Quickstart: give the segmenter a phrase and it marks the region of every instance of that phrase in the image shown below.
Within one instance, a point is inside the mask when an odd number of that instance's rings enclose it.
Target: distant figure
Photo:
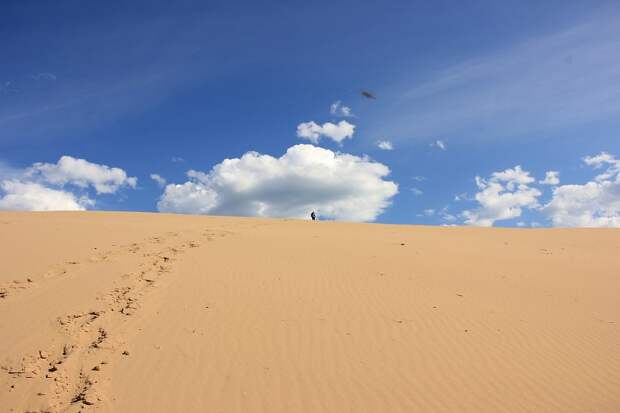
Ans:
[[[362,92],[361,90],[361,95],[366,98],[371,99],[376,99],[376,96],[372,93],[368,91],[364,90]]]
[[[310,215],[312,220],[314,220],[312,221],[316,220],[316,216],[315,211],[312,211]]]

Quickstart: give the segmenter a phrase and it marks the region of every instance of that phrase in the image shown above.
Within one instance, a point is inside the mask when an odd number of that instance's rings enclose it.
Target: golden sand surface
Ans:
[[[196,412],[620,412],[620,229],[515,229],[390,225],[134,213],[86,212],[22,213],[2,212],[0,216],[0,411]]]

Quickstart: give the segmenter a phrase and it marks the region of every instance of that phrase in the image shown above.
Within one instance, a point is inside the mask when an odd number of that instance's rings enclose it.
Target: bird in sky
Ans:
[[[376,96],[372,93],[368,91],[364,90],[362,90],[361,93],[361,95],[369,99],[376,99]]]

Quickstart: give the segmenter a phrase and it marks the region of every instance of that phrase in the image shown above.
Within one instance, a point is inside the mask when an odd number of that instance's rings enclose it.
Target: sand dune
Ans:
[[[2,213],[0,220],[0,411],[214,412],[620,412],[620,231],[611,229],[505,229],[449,228],[127,213]]]

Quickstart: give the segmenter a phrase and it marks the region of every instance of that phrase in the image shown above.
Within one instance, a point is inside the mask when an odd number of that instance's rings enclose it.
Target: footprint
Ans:
[[[105,341],[108,336],[108,334],[106,330],[102,328],[99,328],[99,335],[95,341],[91,343],[90,347],[93,348],[99,348],[101,344]]]
[[[48,270],[46,273],[44,273],[43,277],[47,279],[48,278],[52,278],[56,277],[61,276],[67,273],[67,270],[64,268],[56,268]]]
[[[79,393],[74,396],[71,400],[71,404],[81,403],[88,406],[93,405],[98,401],[100,401],[100,397],[98,397],[96,393],[92,390],[93,383],[89,377],[85,377],[83,384]]]
[[[14,292],[20,290],[24,290],[34,285],[33,281],[28,277],[27,281],[23,281],[15,280],[11,282],[3,284],[0,288],[0,298],[5,298],[9,296],[11,292]]]

